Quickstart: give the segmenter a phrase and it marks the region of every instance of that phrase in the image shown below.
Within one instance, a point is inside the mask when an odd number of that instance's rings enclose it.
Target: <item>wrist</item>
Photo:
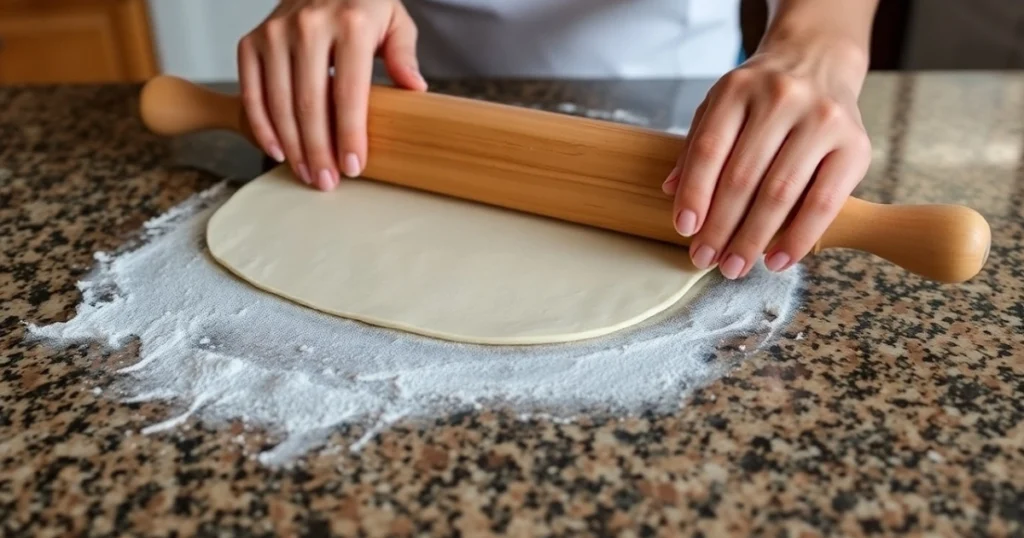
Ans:
[[[813,68],[815,74],[826,76],[833,82],[841,83],[858,94],[868,71],[870,54],[871,30],[878,0],[769,0],[770,13],[768,26],[758,51],[776,51],[791,62]]]
[[[825,78],[830,85],[839,85],[858,96],[869,68],[869,52],[867,43],[839,32],[823,29],[800,30],[779,26],[769,30],[755,52],[759,55],[781,58],[794,69],[806,71],[819,78]]]

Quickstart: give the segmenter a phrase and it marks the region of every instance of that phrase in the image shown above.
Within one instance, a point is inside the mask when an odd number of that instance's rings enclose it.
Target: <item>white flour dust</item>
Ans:
[[[650,119],[642,114],[638,114],[629,110],[621,109],[616,109],[610,110],[586,108],[573,103],[561,103],[555,108],[560,112],[568,114],[579,114],[591,118],[642,126],[650,126]]]
[[[281,436],[283,442],[258,457],[268,465],[285,464],[324,443],[334,427],[345,424],[367,425],[369,433],[350,449],[356,450],[396,420],[434,418],[454,411],[483,406],[513,410],[523,416],[540,415],[569,420],[586,412],[634,413],[650,409],[667,412],[679,407],[690,392],[724,374],[735,361],[722,354],[743,354],[735,344],[723,349],[723,342],[741,337],[748,353],[774,339],[797,306],[798,270],[776,275],[759,266],[746,280],[728,283],[710,275],[690,293],[700,296],[688,305],[676,307],[634,329],[584,342],[528,347],[493,347],[440,341],[321,314],[260,291],[228,274],[208,256],[203,236],[208,217],[234,190],[223,184],[193,198],[144,226],[141,247],[115,254],[97,253],[97,268],[79,285],[83,298],[74,318],[65,323],[29,327],[30,336],[58,346],[97,342],[114,349],[138,338],[140,361],[120,371],[125,388],[119,396],[130,401],[168,400],[177,406],[181,414],[144,429],[143,433],[172,429],[194,416],[216,426],[237,418]]]
[[[636,126],[656,128],[672,134],[683,135],[688,134],[689,126],[672,125],[665,128],[655,127],[648,116],[626,109],[601,109],[584,107],[574,103],[564,102],[555,106],[555,111],[565,114],[580,116]],[[512,102],[516,106],[541,110],[546,109],[544,105],[536,103]]]

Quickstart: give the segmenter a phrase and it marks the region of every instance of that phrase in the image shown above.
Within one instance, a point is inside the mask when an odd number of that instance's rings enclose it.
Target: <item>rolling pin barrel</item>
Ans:
[[[672,199],[661,191],[661,181],[668,175],[686,142],[684,137],[638,127],[439,94],[376,86],[371,89],[368,123],[369,157],[363,176],[376,180],[686,246],[689,240],[676,233],[671,222]],[[851,248],[873,253],[923,277],[942,282],[958,283],[974,277],[986,263],[991,233],[983,216],[968,208],[951,205],[906,206],[873,204],[851,197],[815,249]],[[141,94],[140,111],[144,123],[154,133],[171,136],[212,129],[233,130],[255,143],[239,97],[212,91],[176,77],[158,76],[147,83]]]

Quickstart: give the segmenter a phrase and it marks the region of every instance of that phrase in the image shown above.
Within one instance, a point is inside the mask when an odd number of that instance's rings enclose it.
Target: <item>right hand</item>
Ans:
[[[397,86],[420,91],[426,90],[426,83],[419,70],[416,54],[417,28],[399,0],[282,0],[275,10],[256,28],[238,42],[238,61],[242,100],[254,135],[262,150],[279,162],[287,161],[298,178],[308,185],[324,190],[336,188],[342,175],[357,177],[366,166],[368,147],[366,131],[367,113],[374,58],[378,53],[383,57],[389,76]],[[328,72],[332,65],[336,68],[333,81]]]

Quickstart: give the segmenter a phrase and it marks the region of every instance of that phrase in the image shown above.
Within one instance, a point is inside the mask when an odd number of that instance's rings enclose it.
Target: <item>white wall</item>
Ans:
[[[154,29],[157,53],[163,72],[202,82],[237,82],[236,48],[238,40],[262,21],[277,3],[277,0],[148,0]]]

